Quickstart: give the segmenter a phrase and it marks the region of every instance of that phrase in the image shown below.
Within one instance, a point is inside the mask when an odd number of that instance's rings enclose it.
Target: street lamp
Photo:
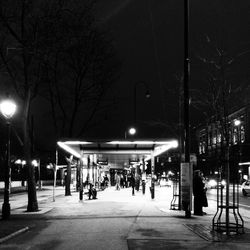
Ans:
[[[15,114],[16,110],[16,105],[12,100],[8,99],[3,101],[0,104],[0,110],[2,114],[6,119],[7,123],[8,138],[7,145],[7,161],[5,167],[5,179],[4,198],[4,202],[2,206],[2,218],[7,220],[10,216],[10,205],[9,201],[10,187],[10,178],[11,174],[10,173],[11,169],[10,154],[10,141],[11,127],[11,123],[10,121],[13,115]]]
[[[135,127],[131,127],[129,130],[129,134],[132,135],[136,134],[136,128]]]

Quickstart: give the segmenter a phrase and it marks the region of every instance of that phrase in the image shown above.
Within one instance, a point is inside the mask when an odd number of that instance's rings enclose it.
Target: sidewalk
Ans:
[[[23,188],[19,187],[10,194],[9,200],[11,208],[11,214],[9,220],[0,220],[0,244],[5,241],[15,236],[28,230],[33,222],[28,221],[24,222],[21,220],[16,220],[15,215],[18,214],[25,213],[27,211],[28,197],[27,192],[25,187]],[[45,186],[41,190],[37,190],[37,200],[39,205],[44,202],[53,201],[53,186]],[[62,187],[57,187],[55,190],[55,197],[64,196],[64,191]],[[45,208],[41,209],[39,206],[39,212],[26,213],[28,215],[40,215],[45,213],[47,209]],[[0,192],[0,213],[2,217],[3,192]]]
[[[249,223],[247,222],[245,226],[245,235],[229,236],[218,234],[211,232],[212,219],[214,215],[214,210],[210,207],[205,209],[207,216],[193,216],[189,219],[185,218],[183,211],[175,210],[170,210],[171,196],[166,197],[166,193],[171,189],[156,187],[155,199],[152,201],[148,189],[145,197],[139,192],[132,198],[130,190],[115,191],[114,188],[109,188],[103,191],[98,192],[97,200],[86,201],[88,196],[84,195],[83,206],[79,199],[79,194],[73,191],[71,196],[64,196],[64,188],[58,186],[55,191],[55,202],[53,202],[53,197],[52,186],[37,192],[39,207],[39,212],[29,213],[26,212],[27,200],[23,199],[27,194],[19,194],[11,197],[11,218],[7,221],[0,220],[0,246],[9,239],[34,227],[35,220],[41,218],[54,219],[73,218],[94,218],[95,220],[108,218],[116,223],[118,228],[120,222],[119,218],[135,218],[133,223],[125,237],[127,242],[127,249],[197,249],[249,249],[250,240]],[[89,249],[100,249],[100,244],[96,238],[95,242],[89,235],[85,242],[89,242]],[[125,249],[120,247],[118,239],[116,249]],[[120,210],[116,208],[120,206]]]

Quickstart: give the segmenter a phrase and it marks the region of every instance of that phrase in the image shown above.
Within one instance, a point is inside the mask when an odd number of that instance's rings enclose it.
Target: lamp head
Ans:
[[[237,119],[235,121],[234,119],[234,124],[235,126],[239,126],[241,123],[241,121]]]
[[[0,104],[0,110],[3,116],[7,119],[11,119],[14,114],[15,114],[17,106],[16,106],[15,102],[10,99],[9,99],[2,101]]]
[[[136,133],[136,128],[135,127],[131,127],[129,130],[129,134],[131,135],[135,135]]]

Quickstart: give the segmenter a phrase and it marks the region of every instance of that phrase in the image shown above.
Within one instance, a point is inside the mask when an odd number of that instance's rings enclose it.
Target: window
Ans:
[[[241,125],[240,130],[240,139],[241,143],[244,143],[245,139],[245,132],[244,125]]]

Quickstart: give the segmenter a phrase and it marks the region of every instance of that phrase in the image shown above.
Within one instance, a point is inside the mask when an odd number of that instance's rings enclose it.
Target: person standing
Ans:
[[[208,203],[206,194],[207,190],[207,181],[205,177],[204,176],[203,172],[200,172],[200,174],[202,179],[203,185],[204,183],[203,192],[203,197],[202,206],[204,207],[208,207]],[[206,214],[204,211],[203,214]]]
[[[204,184],[199,170],[197,170],[195,171],[194,172],[193,186],[194,204],[194,215],[202,216],[203,215],[203,211],[204,199]]]

